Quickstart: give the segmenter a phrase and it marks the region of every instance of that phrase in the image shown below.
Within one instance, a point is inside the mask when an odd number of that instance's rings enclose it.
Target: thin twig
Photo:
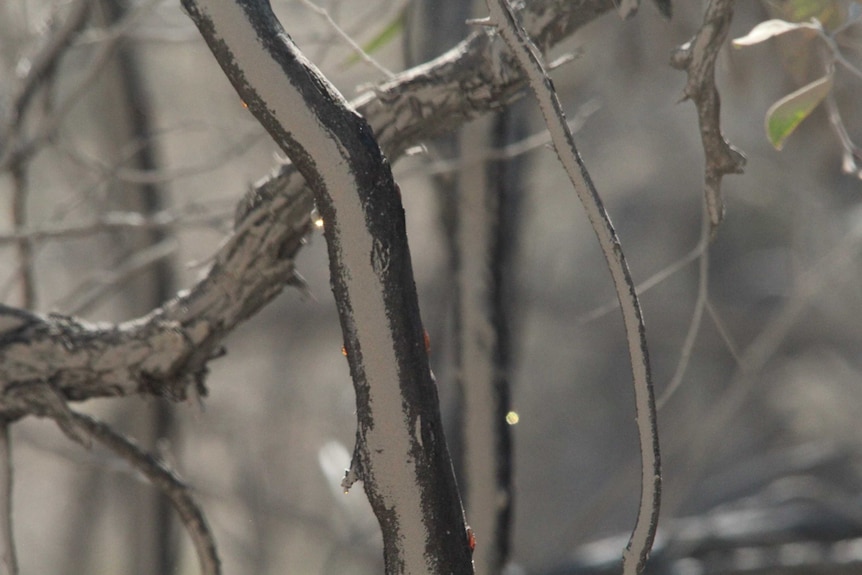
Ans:
[[[514,159],[547,145],[551,142],[551,137],[546,129],[501,147],[478,151],[475,156],[438,160],[426,165],[422,165],[398,172],[399,182],[404,178],[418,176],[433,176],[457,172],[473,165],[477,165],[492,161],[505,161]],[[570,130],[575,134],[585,125],[587,118],[600,109],[600,103],[594,99],[581,106],[571,119],[567,120]],[[615,309],[618,304],[614,301],[611,305]]]
[[[170,499],[191,538],[196,551],[203,575],[220,575],[221,569],[215,539],[202,509],[195,500],[189,487],[171,470],[161,461],[141,449],[134,443],[105,424],[83,414],[72,412],[75,423],[89,433],[91,437],[124,459],[133,467],[144,475]]]
[[[103,296],[111,290],[145,268],[175,253],[179,244],[174,238],[168,238],[158,243],[138,251],[118,266],[110,270],[105,270],[93,278],[86,281],[77,289],[52,307],[63,310],[71,315],[77,315],[86,313],[92,309],[94,305],[104,303]]]
[[[737,364],[740,364],[741,358],[739,347],[735,342],[725,324],[721,319],[709,298],[706,300],[706,309],[709,314],[712,321],[731,356]]]
[[[703,243],[699,241],[693,249],[683,256],[657,272],[642,282],[636,285],[636,293],[639,297],[665,281],[681,270],[686,266],[700,257],[704,249]],[[594,321],[614,311],[619,305],[618,301],[613,300],[580,316],[576,321],[580,325]]]
[[[25,237],[21,237],[16,240],[17,275],[21,293],[21,306],[26,309],[34,309],[36,303],[34,270],[32,248],[30,241]],[[10,167],[13,183],[12,203],[11,207],[13,228],[17,231],[27,226],[27,193],[28,185],[27,168],[23,162],[17,162]]]
[[[834,285],[838,278],[847,274],[851,262],[858,258],[862,245],[862,235],[858,229],[847,233],[841,242],[800,275],[784,305],[767,323],[739,357],[737,370],[718,402],[712,406],[707,417],[700,416],[697,424],[698,433],[689,444],[689,456],[686,461],[686,476],[680,479],[675,495],[677,503],[681,502],[693,487],[723,430],[726,430],[732,417],[749,397],[756,377],[778,350],[789,332],[812,302],[815,295],[822,290]]]
[[[680,358],[671,380],[656,401],[657,409],[661,410],[680,386],[687,370],[693,348],[702,323],[703,314],[708,300],[709,266],[709,252],[708,248],[711,230],[711,224],[708,209],[704,204],[701,238],[697,249],[700,253],[699,264],[698,291],[692,317],[680,354]]]
[[[122,41],[124,34],[132,30],[140,18],[156,5],[156,0],[146,0],[116,26],[117,33],[109,36],[107,41],[98,47],[89,65],[77,83],[70,89],[65,100],[58,105],[54,113],[41,124],[34,135],[24,141],[18,133],[16,138],[9,140],[4,148],[0,150],[0,171],[4,171],[17,162],[22,161],[35,153],[43,142],[54,134],[70,111],[86,92],[92,88],[94,80],[108,64]]]
[[[623,570],[626,575],[640,573],[643,569],[650,551],[657,527],[661,488],[659,447],[657,423],[644,324],[634,285],[619,241],[598,193],[578,152],[559,100],[534,44],[516,20],[506,0],[487,1],[490,12],[490,22],[494,24],[523,69],[536,96],[558,156],[575,188],[595,232],[613,278],[622,311],[634,380],[637,425],[640,439],[642,481],[640,507],[636,524],[623,556]]]
[[[228,223],[233,216],[233,210],[215,211],[211,213],[200,213],[184,214],[179,210],[170,209],[158,212],[148,216],[137,212],[109,212],[90,223],[24,228],[7,233],[0,233],[0,245],[17,242],[23,238],[32,243],[50,240],[58,241],[74,238],[85,238],[101,233],[106,233],[124,230],[160,230],[183,226],[211,227]]]
[[[834,94],[831,90],[825,100],[829,121],[838,138],[842,145],[843,151],[842,171],[846,174],[852,175],[858,178],[862,178],[862,168],[859,167],[862,162],[862,149],[853,142],[845,126],[839,109],[835,100]]]
[[[67,157],[78,165],[101,175],[107,176],[121,183],[148,185],[174,183],[182,179],[200,175],[222,168],[230,161],[235,160],[252,150],[255,145],[264,140],[265,136],[262,132],[256,130],[244,135],[231,134],[233,144],[209,156],[199,163],[174,168],[144,169],[126,165],[143,147],[155,145],[155,135],[150,135],[147,140],[138,142],[117,162],[109,163],[97,156],[91,156],[74,145],[57,146]]]
[[[327,10],[319,6],[310,0],[299,0],[303,5],[323,18],[336,34],[346,42],[358,55],[360,59],[373,67],[382,73],[389,79],[395,78],[395,74],[384,66],[373,57],[366,52],[349,34],[340,27],[330,15]]]
[[[16,547],[14,541],[12,513],[13,473],[13,465],[10,436],[9,437],[10,424],[4,420],[0,422],[0,575],[17,575],[18,571]]]
[[[81,31],[89,14],[90,0],[76,0],[72,5],[65,21],[49,34],[44,44],[33,54],[21,60],[25,67],[26,73],[18,85],[14,87],[4,125],[0,127],[0,135],[10,139],[16,136],[32,98],[56,64],[67,53],[67,49]],[[0,150],[4,143],[0,140]]]

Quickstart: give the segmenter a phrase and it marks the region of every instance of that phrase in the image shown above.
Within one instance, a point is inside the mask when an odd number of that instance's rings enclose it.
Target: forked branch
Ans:
[[[252,316],[291,283],[300,281],[294,270],[294,259],[311,227],[309,215],[315,202],[312,193],[294,165],[284,165],[276,174],[259,182],[238,207],[234,232],[221,245],[205,278],[145,317],[115,326],[91,325],[71,317],[36,315],[0,304],[0,379],[6,384],[0,397],[0,414],[12,420],[29,413],[8,390],[33,380],[52,381],[67,400],[82,400],[94,397],[117,397],[140,393],[185,398],[191,382],[201,394],[208,360],[219,355],[221,341],[241,322]],[[525,86],[524,76],[510,56],[484,33],[477,33],[440,58],[403,74],[351,103],[368,121],[385,154],[394,159],[408,148],[498,107]],[[582,26],[614,9],[614,0],[534,0],[519,9],[526,27],[541,50],[547,49]]]

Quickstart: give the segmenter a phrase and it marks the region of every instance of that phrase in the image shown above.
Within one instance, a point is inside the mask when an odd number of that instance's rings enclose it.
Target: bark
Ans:
[[[161,163],[153,135],[154,131],[151,100],[136,48],[130,39],[118,45],[115,60],[107,72],[109,84],[107,98],[116,112],[108,115],[112,120],[110,130],[117,136],[114,140],[133,150],[133,154],[120,160],[125,166],[144,171],[157,171]],[[153,490],[135,496],[123,495],[129,515],[138,518],[134,525],[128,525],[126,535],[131,543],[129,557],[130,573],[174,573],[178,560],[176,542],[177,529],[170,499],[164,492]],[[130,287],[122,292],[125,307],[137,315],[148,312],[170,298],[176,292],[175,259],[169,257],[158,259],[135,277]],[[160,440],[171,441],[176,431],[172,405],[165,401],[157,401],[144,410],[136,403],[125,407],[135,410],[119,416],[132,428],[136,428],[135,436],[152,451]],[[119,182],[111,197],[116,199],[118,211],[140,213],[146,218],[153,218],[166,208],[166,189],[157,183],[145,182],[137,185]],[[125,251],[123,259],[132,258],[136,252],[158,245],[167,240],[172,230],[168,228],[150,228],[126,235],[129,244],[123,245],[121,237],[117,237],[117,244]],[[135,10],[128,0],[103,0],[98,4],[107,28],[117,26]],[[96,300],[102,302],[108,298],[103,297]]]
[[[26,389],[34,383],[48,382],[68,400],[83,400],[96,397],[118,397],[141,393],[183,399],[191,393],[205,394],[204,378],[208,361],[221,355],[220,342],[238,324],[257,312],[286,286],[301,281],[295,274],[294,258],[311,226],[309,215],[315,203],[311,191],[293,165],[285,165],[272,176],[260,182],[238,206],[236,228],[213,257],[213,264],[203,280],[144,317],[115,325],[96,325],[55,314],[34,314],[0,304],[0,380],[5,383],[0,403],[0,416],[15,418],[32,412]],[[525,80],[515,63],[503,57],[501,48],[481,31],[431,63],[408,71],[352,103],[370,124],[385,154],[392,158],[425,139],[446,132],[475,117],[497,108],[525,86]],[[526,27],[544,50],[613,8],[613,0],[566,2],[559,0],[539,0],[519,12]]]
[[[628,268],[622,247],[601,199],[580,156],[560,102],[549,76],[529,35],[517,21],[506,0],[486,0],[490,13],[486,23],[496,28],[526,73],[549,131],[554,148],[583,206],[605,258],[620,305],[626,334],[634,385],[637,426],[640,440],[641,460],[641,500],[636,524],[623,555],[623,575],[636,575],[644,569],[656,532],[660,506],[661,484],[660,454],[656,412],[645,326],[634,283]]]
[[[461,505],[442,430],[436,388],[429,368],[407,240],[405,219],[400,196],[389,166],[364,119],[353,111],[339,93],[297,49],[265,1],[214,0],[182,2],[242,100],[288,156],[311,187],[325,227],[331,279],[356,395],[358,427],[354,460],[344,488],[360,479],[383,532],[386,573],[473,573]]]
[[[518,209],[524,165],[523,158],[489,161],[486,156],[525,136],[524,108],[517,105],[472,122],[468,128],[434,141],[432,151],[463,166],[459,170],[432,178],[442,207],[441,216],[449,258],[453,312],[453,345],[457,391],[454,421],[446,430],[466,510],[466,516],[477,541],[472,557],[477,575],[499,574],[508,559],[512,505],[511,464],[511,431],[505,419],[509,408],[509,296],[514,278],[510,260],[518,229]],[[467,18],[481,15],[486,9],[484,2],[464,2],[460,0],[418,0],[411,4],[413,13],[405,32],[406,61],[416,65],[439,55],[469,33]]]

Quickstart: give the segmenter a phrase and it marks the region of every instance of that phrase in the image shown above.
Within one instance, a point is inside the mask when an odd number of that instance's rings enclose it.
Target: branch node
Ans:
[[[692,57],[692,40],[690,40],[671,51],[670,66],[675,69],[685,71],[691,63]]]
[[[359,457],[359,445],[358,442],[354,449],[350,464],[349,469],[345,470],[345,474],[341,484],[345,494],[347,494],[352,486],[358,481],[361,480],[359,468],[360,468]]]
[[[33,383],[17,386],[8,392],[17,396],[28,406],[30,412],[39,416],[48,417],[55,421],[62,432],[70,439],[88,449],[92,448],[92,441],[89,433],[76,421],[74,412],[70,409],[65,400],[54,386],[47,382],[33,382]]]

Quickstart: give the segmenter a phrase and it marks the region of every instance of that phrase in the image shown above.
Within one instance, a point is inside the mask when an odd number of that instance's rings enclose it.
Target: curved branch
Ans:
[[[597,237],[615,286],[623,317],[634,380],[636,411],[642,461],[641,500],[637,522],[623,556],[623,571],[627,575],[643,571],[656,532],[660,503],[661,485],[658,431],[645,328],[635,286],[627,266],[622,248],[600,197],[576,148],[573,136],[565,120],[565,115],[552,83],[534,46],[524,30],[517,22],[506,0],[486,0],[490,13],[489,22],[495,26],[528,76],[530,85],[536,96],[556,152],[574,187]]]
[[[429,369],[400,196],[389,166],[365,120],[350,108],[342,96],[298,50],[272,12],[267,0],[183,0],[184,6],[239,95],[308,182],[323,220],[330,264],[330,275],[356,395],[358,427],[353,467],[364,488],[383,532],[386,573],[472,573],[471,556],[460,500],[443,434],[435,383]]]
[[[238,207],[235,230],[222,244],[205,279],[152,313],[137,320],[105,327],[58,315],[41,316],[0,305],[0,381],[4,382],[0,405],[0,416],[18,418],[29,411],[7,391],[31,381],[51,381],[67,400],[82,400],[94,397],[117,397],[141,393],[184,399],[191,383],[195,392],[204,394],[203,381],[208,360],[220,354],[219,343],[236,325],[253,315],[291,283],[302,283],[294,268],[294,258],[311,228],[310,213],[314,205],[313,194],[293,165],[284,165],[272,176],[260,181]],[[403,73],[352,103],[370,124],[385,154],[392,159],[426,138],[449,131],[471,119],[500,107],[526,85],[524,76],[513,59],[484,33],[477,33],[436,60]],[[614,7],[614,0],[533,0],[519,11],[526,28],[543,51]]]
[[[82,414],[69,412],[75,425],[85,430],[87,434],[127,461],[132,467],[139,471],[169,498],[191,538],[196,551],[203,575],[220,575],[221,567],[214,538],[203,511],[191,495],[190,490],[175,474],[156,458],[142,450],[134,443],[105,424]]]

